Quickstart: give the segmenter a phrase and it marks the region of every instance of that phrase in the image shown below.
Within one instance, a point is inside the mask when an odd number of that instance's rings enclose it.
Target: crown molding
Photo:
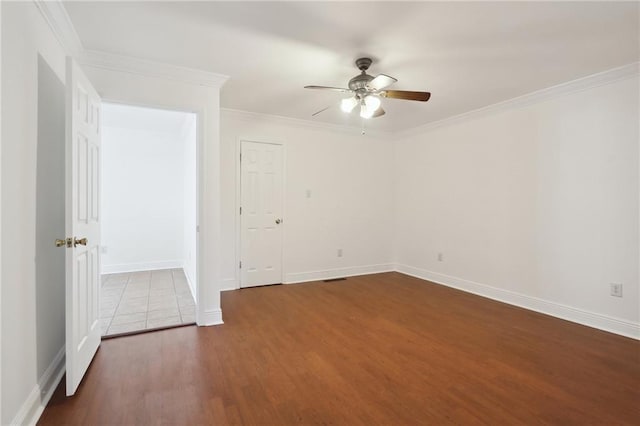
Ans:
[[[228,76],[211,72],[142,59],[138,58],[119,55],[99,51],[87,50],[83,50],[81,54],[78,58],[78,62],[84,66],[147,76],[177,81],[190,84],[219,88],[228,80]]]
[[[636,62],[608,70],[539,90],[514,98],[457,115],[404,130],[395,132],[393,136],[400,140],[442,127],[452,125],[505,111],[511,109],[519,108],[542,102],[557,97],[582,91],[640,75],[640,62]]]
[[[281,116],[252,112],[226,108],[221,108],[221,114],[237,119],[254,123],[257,122],[267,122],[273,124],[277,124],[305,128],[319,129],[342,133],[347,133],[353,135],[360,135],[362,130],[358,127],[306,120]],[[365,136],[380,138],[389,138],[395,135],[391,132],[381,130],[365,129]]]
[[[228,76],[206,71],[136,58],[85,49],[82,44],[73,24],[61,0],[33,0],[36,6],[67,54],[75,58],[81,65],[98,68],[172,80],[192,84],[220,88],[227,80]]]
[[[66,52],[73,57],[78,57],[84,49],[78,35],[64,6],[61,1],[32,0],[52,30],[55,36]]]

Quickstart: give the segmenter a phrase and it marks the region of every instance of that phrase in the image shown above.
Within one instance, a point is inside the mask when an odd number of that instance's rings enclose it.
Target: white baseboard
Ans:
[[[40,378],[38,382],[18,411],[16,415],[10,424],[13,425],[36,425],[52,395],[63,376],[65,372],[65,347],[63,346]]]
[[[558,303],[487,285],[459,278],[437,273],[406,265],[396,264],[396,271],[408,275],[499,301],[573,322],[635,339],[640,339],[640,323],[633,322],[587,311]]]
[[[239,289],[238,281],[234,278],[227,278],[222,280],[222,287],[220,291],[224,291],[235,290]]]
[[[204,326],[219,325],[223,324],[222,313],[222,309],[216,309],[202,312],[198,312],[197,317],[197,326]]]
[[[376,265],[371,265],[350,267],[299,273],[291,273],[285,274],[284,281],[285,284],[301,283],[305,282],[339,278],[344,277],[363,275],[377,273],[394,271],[395,269],[394,264],[378,264]]]
[[[101,274],[124,273],[155,270],[183,268],[184,261],[180,260],[173,260],[171,261],[145,262],[122,264],[106,265],[103,264]]]
[[[184,267],[184,263],[182,267],[183,268],[184,274],[186,278],[192,297],[196,304],[197,306],[198,300],[196,296],[196,289],[195,284],[191,278],[188,272],[187,273],[188,269]]]

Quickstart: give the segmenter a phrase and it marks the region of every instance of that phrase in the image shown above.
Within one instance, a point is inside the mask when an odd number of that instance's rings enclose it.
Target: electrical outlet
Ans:
[[[610,292],[611,296],[618,297],[623,297],[623,289],[622,284],[618,283],[611,283],[610,286]]]
[[[443,253],[438,253],[437,258],[438,261],[441,262],[442,262],[444,257],[443,258]]]
[[[337,252],[337,257],[342,257],[343,255],[343,251],[342,249],[338,249]]]

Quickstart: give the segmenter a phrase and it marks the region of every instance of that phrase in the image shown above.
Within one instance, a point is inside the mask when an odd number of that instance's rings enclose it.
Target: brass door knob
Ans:
[[[86,246],[88,241],[87,242],[87,238],[83,238],[79,239],[78,238],[74,238],[74,242],[73,244],[75,248],[78,245]]]
[[[64,239],[56,239],[55,242],[55,246],[58,247],[71,247],[72,243],[71,238],[68,238]]]

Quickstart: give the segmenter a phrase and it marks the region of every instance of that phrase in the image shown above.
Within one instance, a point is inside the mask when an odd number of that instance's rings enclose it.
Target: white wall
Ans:
[[[40,365],[51,365],[56,359],[46,359],[64,347],[64,341],[51,341],[47,339],[37,340],[38,326],[36,319],[41,308],[52,314],[65,307],[55,299],[48,305],[36,304],[36,215],[37,205],[36,190],[38,127],[38,53],[43,58],[59,80],[64,81],[65,54],[33,2],[3,2],[2,7],[2,181],[2,290],[2,416],[0,420],[4,425],[14,420],[22,420],[29,414],[23,411],[36,407],[48,389],[38,387],[43,378],[38,374]]]
[[[36,345],[38,349],[38,377],[41,377],[61,349],[61,343],[65,341],[65,249],[57,248],[52,241],[65,237],[65,111],[66,95],[65,86],[42,58],[38,58],[38,119],[36,189],[36,240],[35,257],[36,334]]]
[[[639,84],[637,76],[537,103],[430,130],[398,140],[395,146],[395,209],[396,259],[400,270],[486,295],[567,316],[630,335],[638,334],[640,297],[638,279],[639,191],[638,160],[639,156],[638,105]],[[609,283],[623,283],[624,298],[611,297]],[[443,253],[443,261],[438,262],[438,253]]]
[[[392,180],[392,148],[387,136],[361,136],[358,129],[340,130],[287,119],[223,110],[221,117],[222,244],[225,248],[222,259],[224,284],[226,288],[236,288],[238,284],[238,194],[239,139],[283,144],[285,153],[284,225],[283,270],[285,282],[296,282],[391,269]],[[343,249],[343,257],[337,257],[338,248]]]
[[[192,294],[197,301],[196,281],[197,265],[197,192],[197,175],[196,171],[197,147],[197,124],[195,115],[190,115],[188,119],[185,123],[183,139],[184,158],[183,159],[183,234],[184,238],[183,245],[183,266]]]
[[[105,104],[103,108],[102,169],[102,272],[110,273],[182,267],[185,259],[184,240],[185,201],[186,141],[182,132],[162,130],[162,120],[187,120],[193,114],[156,110],[119,105]],[[129,124],[137,118],[144,120],[142,128],[135,128]],[[119,119],[120,114],[128,115],[123,119]],[[196,210],[194,198],[192,209]]]

